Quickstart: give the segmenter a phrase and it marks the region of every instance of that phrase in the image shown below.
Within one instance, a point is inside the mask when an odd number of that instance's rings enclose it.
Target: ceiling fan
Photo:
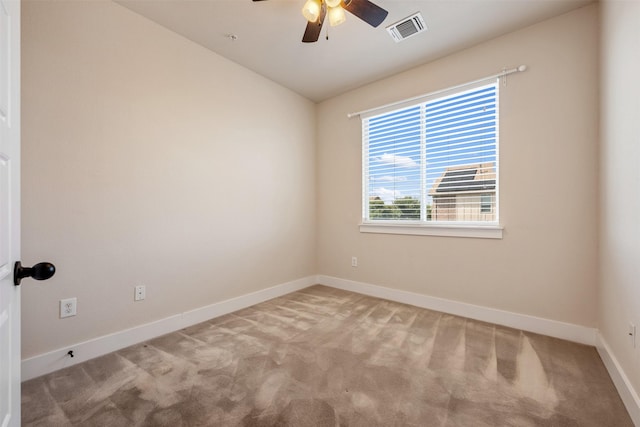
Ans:
[[[301,12],[308,22],[301,42],[309,43],[316,42],[318,39],[327,14],[332,27],[340,24],[345,21],[345,17],[344,10],[346,10],[374,27],[379,26],[384,20],[389,12],[368,0],[307,0]],[[255,2],[264,0],[252,0]]]

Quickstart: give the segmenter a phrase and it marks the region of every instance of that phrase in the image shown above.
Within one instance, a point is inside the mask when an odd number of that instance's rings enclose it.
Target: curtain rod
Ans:
[[[520,65],[519,67],[507,70],[503,70],[502,72],[479,79],[443,89],[402,100],[369,109],[347,114],[348,119],[353,117],[402,104],[451,90],[460,88],[478,83],[487,80],[495,78],[504,77],[511,74],[519,72],[523,72],[527,69],[527,65]]]

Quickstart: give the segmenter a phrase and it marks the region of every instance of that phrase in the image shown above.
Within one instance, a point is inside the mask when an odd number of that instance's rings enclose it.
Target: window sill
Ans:
[[[503,227],[499,225],[479,225],[473,224],[455,225],[431,224],[425,225],[421,224],[375,223],[361,223],[359,232],[366,233],[396,234],[413,235],[420,235],[469,238],[503,239]]]

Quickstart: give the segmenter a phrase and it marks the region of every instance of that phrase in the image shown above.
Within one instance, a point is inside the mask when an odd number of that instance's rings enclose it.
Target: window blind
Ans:
[[[439,222],[498,223],[498,81],[494,81],[473,88],[428,99],[416,104],[368,117],[363,117],[363,218],[365,222]]]

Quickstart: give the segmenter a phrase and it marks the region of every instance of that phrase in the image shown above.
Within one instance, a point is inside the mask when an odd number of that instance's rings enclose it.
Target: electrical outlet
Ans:
[[[352,257],[351,266],[353,267],[357,267],[358,265],[358,258],[354,256]]]
[[[140,301],[145,299],[146,295],[146,290],[144,285],[140,285],[135,287],[134,300],[135,301]]]
[[[77,298],[73,298],[63,299],[60,300],[60,318],[64,318],[74,316],[77,314]]]
[[[636,349],[636,327],[633,323],[629,323],[628,330],[628,332],[630,343],[634,349],[635,347]]]

